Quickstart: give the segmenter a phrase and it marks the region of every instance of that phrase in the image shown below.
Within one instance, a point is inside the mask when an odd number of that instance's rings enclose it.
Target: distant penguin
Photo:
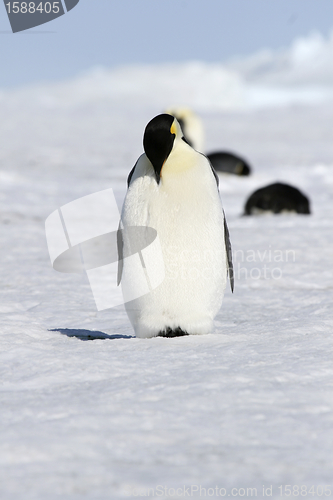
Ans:
[[[123,253],[130,255],[131,240],[126,236],[126,229],[135,226],[148,227],[156,230],[162,251],[165,276],[161,284],[148,293],[125,304],[126,310],[137,337],[147,338],[156,336],[173,337],[191,334],[207,334],[213,331],[213,321],[221,306],[229,270],[230,283],[233,290],[233,276],[231,250],[228,230],[219,194],[216,177],[207,158],[196,151],[185,142],[181,128],[174,116],[167,114],[161,114],[152,119],[146,127],[143,140],[145,153],[140,156],[128,177],[128,190],[122,209],[121,222],[124,232],[121,244]],[[129,282],[136,280],[136,270],[127,259],[124,259],[119,279]],[[149,267],[161,266],[158,259],[154,263],[154,253]]]
[[[221,151],[208,154],[207,157],[210,161],[212,165],[217,172],[229,173],[241,176],[248,176],[251,172],[251,168],[247,161],[240,157],[232,153],[226,152]]]
[[[290,212],[295,212],[301,214],[310,214],[310,206],[309,199],[295,187],[282,183],[274,183],[272,184],[257,190],[249,197],[245,205],[244,215],[252,215],[267,212],[271,212],[275,214],[280,213],[285,211]]]
[[[177,120],[182,130],[184,138],[188,144],[198,152],[203,152],[204,146],[204,129],[201,121],[199,117],[190,109],[186,107],[173,107],[166,110],[166,114],[167,113],[174,116]]]

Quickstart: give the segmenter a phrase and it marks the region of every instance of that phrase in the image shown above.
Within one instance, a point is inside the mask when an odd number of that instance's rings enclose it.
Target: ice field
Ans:
[[[223,65],[198,63],[109,69],[97,68],[73,80],[0,92],[0,204],[1,237],[0,367],[1,371],[0,500],[105,500],[147,495],[151,498],[222,497],[242,498],[252,496],[263,497],[280,498],[286,485],[291,485],[292,497],[299,496],[314,499],[333,496],[332,449],[332,321],[333,107],[333,35],[328,41],[314,34],[277,53],[265,52]],[[97,312],[86,275],[58,274],[51,266],[45,239],[44,221],[56,208],[88,194],[112,187],[120,209],[125,194],[127,175],[142,151],[142,134],[147,121],[170,105],[185,105],[195,110],[204,122],[207,152],[225,149],[244,155],[254,169],[251,177],[220,175],[220,190],[233,245],[235,276],[235,293],[228,286],[213,335],[173,338],[136,339],[123,307]],[[288,182],[302,190],[311,199],[311,216],[291,215],[241,217],[246,199],[255,189],[276,181]]]

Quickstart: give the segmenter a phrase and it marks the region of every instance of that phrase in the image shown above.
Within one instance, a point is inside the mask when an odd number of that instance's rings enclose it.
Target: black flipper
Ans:
[[[230,239],[229,232],[224,212],[223,210],[224,218],[224,232],[226,251],[228,263],[228,271],[231,289],[232,293],[234,290],[234,274],[232,258],[232,251]]]
[[[127,185],[129,188],[130,183],[136,167],[138,162],[139,161],[137,161],[132,169],[129,174],[127,180]]]
[[[229,233],[229,232],[224,211],[223,209],[224,221],[224,230],[225,244],[228,263],[228,267],[227,267],[230,283],[232,294],[234,290],[234,274],[232,258],[232,251]],[[210,160],[206,157],[208,159],[217,184],[217,189],[219,189],[219,177]]]
[[[121,221],[120,220],[117,234],[117,238],[118,258],[118,263],[117,282],[117,286],[119,286],[121,281],[123,268],[123,242],[121,225]]]

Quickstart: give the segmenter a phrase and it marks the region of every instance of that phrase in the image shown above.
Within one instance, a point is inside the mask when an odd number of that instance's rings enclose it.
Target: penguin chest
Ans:
[[[171,192],[160,189],[159,196],[154,197],[147,211],[150,226],[156,229],[160,242],[165,268],[165,280],[161,286],[169,296],[174,297],[175,301],[179,300],[179,295],[185,295],[190,299],[201,302],[208,298],[211,302],[210,295],[220,295],[224,290],[226,278],[226,262],[223,225],[223,213],[216,186],[214,186],[215,191],[206,192],[202,189],[192,189],[188,186],[178,190],[174,188]]]

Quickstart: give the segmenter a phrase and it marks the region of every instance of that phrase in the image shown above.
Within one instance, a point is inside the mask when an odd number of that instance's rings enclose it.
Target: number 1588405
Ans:
[[[60,1],[49,2],[45,2],[45,4],[42,2],[37,3],[33,2],[27,2],[13,1],[6,4],[8,14],[19,14],[17,13],[26,14],[31,14],[38,13],[42,14],[43,12],[47,14],[52,12],[56,14],[59,13],[60,9],[59,5]]]

